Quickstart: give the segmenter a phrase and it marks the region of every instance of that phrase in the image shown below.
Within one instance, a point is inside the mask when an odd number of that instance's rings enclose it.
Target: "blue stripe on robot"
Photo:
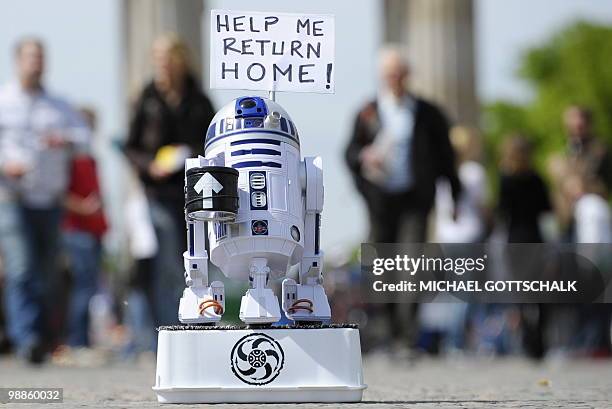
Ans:
[[[288,132],[287,122],[286,118],[282,117],[280,120],[280,124],[282,131],[287,132]]]
[[[214,231],[217,242],[218,241],[226,237],[227,235],[227,227],[226,223],[219,222],[215,222],[214,225]]]
[[[274,162],[252,161],[244,161],[246,162],[241,162],[233,164],[232,167],[233,168],[237,169],[241,168],[254,167],[265,167],[282,168],[282,164],[280,163]]]
[[[264,139],[258,138],[256,139],[247,139],[243,140],[233,141],[229,144],[232,146],[247,144],[270,144],[280,146],[281,142],[279,140],[269,139]]]
[[[227,137],[239,135],[243,134],[256,133],[262,133],[276,135],[281,136],[290,140],[294,142],[299,145],[299,139],[283,132],[279,131],[264,129],[252,129],[246,130],[237,131],[220,135],[219,135],[211,140],[208,140],[205,145],[206,150],[211,144],[216,142]]]
[[[248,149],[235,151],[231,152],[231,156],[239,156],[252,154],[254,155],[258,154],[262,155],[281,156],[281,152],[273,149],[255,148],[251,149]]]
[[[195,248],[194,239],[195,241],[194,227],[193,223],[189,223],[188,226],[188,230],[189,238],[188,242],[189,248],[189,255],[193,257],[195,253]]]
[[[206,137],[206,140],[210,140],[214,138],[215,137],[216,125],[217,124],[211,124],[208,129]]]

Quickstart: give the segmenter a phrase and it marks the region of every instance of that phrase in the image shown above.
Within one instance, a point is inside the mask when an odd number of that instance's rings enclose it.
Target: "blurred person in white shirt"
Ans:
[[[612,229],[611,214],[609,205],[605,198],[600,194],[598,194],[599,189],[588,181],[582,174],[575,173],[568,176],[565,181],[563,186],[566,195],[573,203],[574,239],[575,243],[612,243]]]
[[[74,144],[85,144],[88,139],[88,131],[80,115],[63,100],[49,93],[42,84],[45,65],[45,55],[43,42],[35,38],[25,38],[18,42],[15,48],[16,78],[0,89],[0,215],[0,255],[4,262],[6,277],[5,293],[9,336],[15,345],[20,356],[33,363],[42,363],[45,353],[45,324],[54,302],[53,282],[56,278],[57,262],[60,234],[61,207],[68,184],[71,155]]]
[[[435,241],[439,243],[477,243],[482,241],[486,234],[486,202],[488,194],[486,171],[481,163],[482,149],[481,137],[477,129],[465,126],[453,126],[450,133],[450,141],[455,153],[462,192],[455,203],[450,185],[447,180],[439,180],[436,184],[435,211],[435,228],[434,233]],[[461,302],[451,296],[440,294],[434,303],[425,303],[420,306],[419,315],[421,338],[439,340],[442,345],[428,346],[436,350],[441,346],[445,352],[453,353],[465,347],[465,332],[468,309],[468,304]]]
[[[482,151],[480,136],[477,130],[469,127],[457,126],[452,128],[450,136],[451,143],[455,151],[458,164],[458,174],[463,190],[455,205],[450,186],[446,180],[438,181],[436,188],[436,204],[435,233],[436,241],[440,243],[475,243],[480,241],[484,238],[486,230],[486,201],[488,196],[486,170],[480,162]]]
[[[578,168],[567,174],[561,186],[563,195],[569,201],[568,205],[572,210],[573,227],[572,242],[576,244],[576,252],[596,262],[609,259],[610,255],[609,246],[602,245],[612,243],[612,217],[609,205],[603,195],[600,180],[592,177]],[[556,341],[555,350],[570,349],[576,356],[607,357],[612,356],[610,333],[612,318],[612,307],[608,304],[600,303],[578,305],[562,311],[573,319],[570,333],[563,329],[568,326],[568,319],[557,318],[555,330],[565,336],[560,338],[563,342]],[[601,285],[598,279],[593,282],[585,281],[590,277],[581,277],[583,285],[590,287]]]

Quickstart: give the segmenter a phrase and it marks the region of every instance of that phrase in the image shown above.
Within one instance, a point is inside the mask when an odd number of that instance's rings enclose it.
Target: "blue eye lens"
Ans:
[[[240,107],[242,107],[244,109],[248,109],[252,108],[256,106],[256,102],[252,99],[245,99],[240,102]]]

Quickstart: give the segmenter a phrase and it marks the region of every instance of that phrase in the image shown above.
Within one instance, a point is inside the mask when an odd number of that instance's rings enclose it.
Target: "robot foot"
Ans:
[[[221,320],[225,307],[224,284],[219,281],[213,281],[209,287],[188,287],[184,290],[182,298],[180,299],[179,312],[179,319],[181,323],[190,324],[213,324]]]
[[[275,323],[279,321],[281,317],[278,300],[270,288],[263,289],[249,289],[246,294],[242,297],[240,309],[239,318],[245,323],[250,326],[257,326]]]
[[[306,285],[298,284],[292,279],[284,279],[282,285],[283,310],[289,320],[304,322],[320,323],[331,319],[331,312],[328,300],[322,285],[318,284],[304,284]]]

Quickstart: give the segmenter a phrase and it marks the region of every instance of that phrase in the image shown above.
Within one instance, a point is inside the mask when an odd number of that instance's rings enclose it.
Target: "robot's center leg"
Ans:
[[[278,300],[271,289],[267,287],[270,273],[270,268],[268,267],[266,258],[252,258],[249,271],[249,278],[251,286],[242,298],[239,317],[242,321],[248,324],[268,324],[277,322],[281,318]]]

